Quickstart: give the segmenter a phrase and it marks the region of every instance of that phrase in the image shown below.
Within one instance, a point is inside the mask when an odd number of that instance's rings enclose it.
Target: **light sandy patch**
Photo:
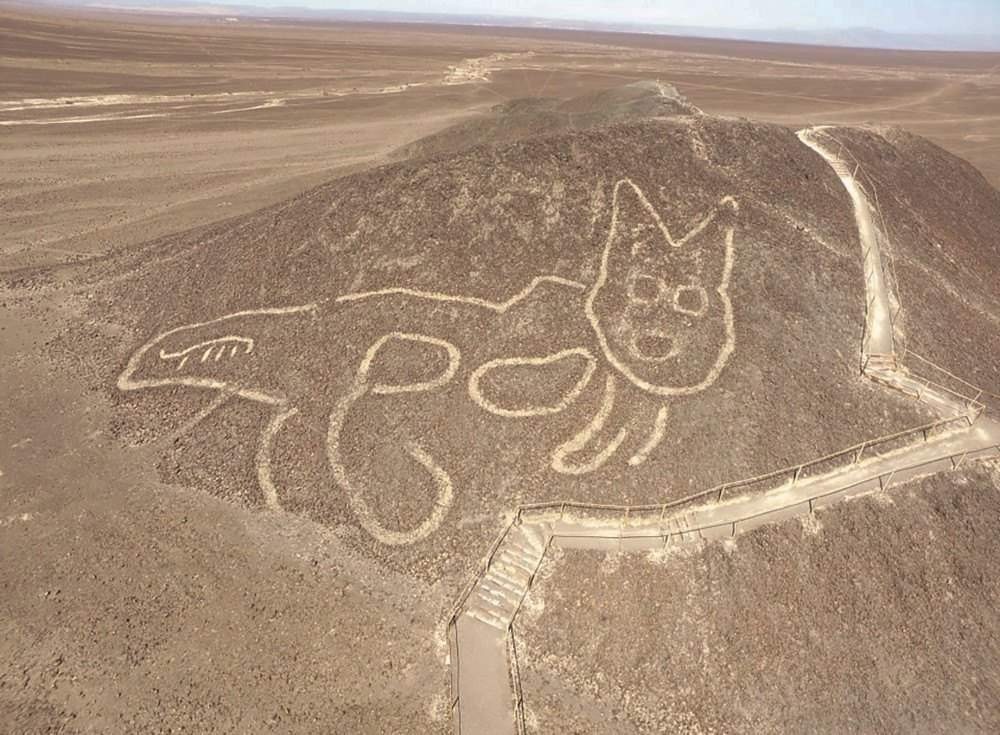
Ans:
[[[285,106],[286,100],[282,98],[274,98],[263,103],[256,105],[244,107],[222,110],[212,112],[212,114],[217,115],[229,114],[239,112]]]
[[[455,85],[476,82],[486,82],[490,80],[491,73],[499,68],[502,62],[514,59],[529,58],[535,55],[532,51],[522,53],[497,53],[484,57],[466,59],[459,64],[449,67],[444,77],[443,84],[448,85]]]
[[[819,534],[823,527],[821,522],[815,513],[809,513],[801,517],[801,524],[804,535],[814,536]]]
[[[16,524],[29,522],[35,518],[35,514],[28,512],[19,514],[11,515],[0,519],[0,527],[11,526]]]
[[[113,115],[79,116],[60,118],[54,118],[0,121],[0,126],[8,127],[25,126],[33,125],[38,126],[47,125],[74,124],[142,119],[162,118],[167,116],[167,113],[142,113],[130,115],[125,114]]]
[[[47,98],[29,98],[5,101],[0,101],[0,112],[6,112],[73,107],[129,106],[140,105],[224,101],[242,98],[270,96],[274,92],[258,91],[242,91],[221,93],[160,95],[138,94],[119,94],[51,97]]]

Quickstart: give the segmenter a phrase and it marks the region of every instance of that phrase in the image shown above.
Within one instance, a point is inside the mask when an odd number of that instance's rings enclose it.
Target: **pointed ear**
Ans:
[[[622,179],[616,183],[614,191],[612,226],[609,243],[609,250],[612,257],[640,258],[661,253],[665,245],[678,247],[655,209],[638,186],[628,179]]]
[[[734,233],[739,211],[738,202],[729,195],[719,201],[713,214],[711,223],[695,238],[692,244],[700,246],[703,269],[703,281],[706,286],[714,286],[721,291],[728,287],[734,260]]]
[[[714,287],[721,292],[728,288],[734,261],[734,229],[731,225],[719,228],[718,232],[704,243],[703,260],[704,265],[703,276],[705,285]]]
[[[739,211],[739,205],[732,196],[725,196],[690,229],[679,238],[675,238],[654,207],[639,187],[627,178],[617,182],[614,192],[612,250],[630,241],[629,252],[634,256],[641,254],[644,249],[650,247],[662,247],[664,243],[672,248],[679,249],[698,239],[701,235],[714,226],[724,228],[732,225]]]
[[[703,287],[721,289],[727,287],[733,264],[733,251],[734,229],[738,211],[738,203],[731,197],[727,196],[722,199],[678,241],[676,249],[670,249],[668,256],[670,265],[677,272],[695,276]]]

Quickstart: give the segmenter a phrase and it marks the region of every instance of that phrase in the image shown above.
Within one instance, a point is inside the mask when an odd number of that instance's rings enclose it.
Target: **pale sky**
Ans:
[[[1000,34],[1000,0],[757,0],[749,2],[726,0],[566,0],[561,2],[556,0],[213,0],[217,2],[264,6],[291,6],[334,9],[402,11],[406,12],[514,15],[556,19],[578,19],[634,23],[639,22],[732,28],[805,29],[875,28],[896,33],[945,33]]]

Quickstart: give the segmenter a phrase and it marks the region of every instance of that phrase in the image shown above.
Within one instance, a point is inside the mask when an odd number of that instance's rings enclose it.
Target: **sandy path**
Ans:
[[[968,460],[1000,456],[1000,422],[983,414],[982,405],[918,378],[898,364],[894,349],[891,297],[884,275],[871,203],[850,167],[828,144],[821,127],[799,131],[800,140],[828,161],[851,196],[863,252],[866,287],[866,328],[861,351],[865,377],[924,402],[948,424],[946,432],[933,437],[917,431],[915,441],[900,449],[862,459],[864,445],[846,465],[805,479],[799,476],[808,465],[789,469],[787,482],[762,494],[722,499],[679,513],[661,509],[617,507],[598,509],[568,503],[537,509],[522,506],[491,552],[485,566],[464,595],[449,625],[453,690],[450,702],[457,732],[491,735],[523,732],[523,709],[516,663],[509,654],[513,622],[549,547],[626,551],[653,550],[670,545],[696,543],[731,537],[762,525],[807,514],[841,501],[887,489],[903,482],[958,467]]]
[[[823,157],[837,174],[851,198],[864,256],[863,264],[866,281],[866,296],[868,303],[866,311],[866,330],[865,341],[862,347],[863,354],[881,354],[888,355],[894,353],[893,336],[889,290],[886,285],[876,230],[869,201],[856,179],[850,163],[822,145],[818,140],[818,134],[830,128],[823,126],[799,131],[798,136],[802,142]]]

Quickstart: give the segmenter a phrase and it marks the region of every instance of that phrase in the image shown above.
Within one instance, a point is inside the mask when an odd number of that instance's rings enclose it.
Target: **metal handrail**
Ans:
[[[730,527],[771,514],[779,513],[793,507],[813,503],[818,500],[834,495],[847,492],[856,487],[879,480],[881,490],[887,489],[891,483],[882,481],[884,478],[948,460],[952,461],[952,469],[956,469],[962,465],[966,457],[971,454],[980,454],[987,451],[995,451],[1000,457],[1000,444],[984,446],[977,450],[968,450],[918,462],[895,469],[888,473],[873,476],[784,505],[755,513],[729,521],[711,523],[686,528],[681,531],[663,532],[631,536],[625,538],[660,538],[667,539],[674,536],[681,536],[719,528]],[[611,540],[621,538],[621,534],[604,534],[600,533],[584,534],[577,534],[553,532],[552,538],[595,538]],[[955,458],[960,458],[956,463]]]
[[[518,505],[513,518],[503,529],[491,546],[484,562],[465,589],[453,608],[446,627],[450,653],[454,658],[455,676],[450,678],[452,711],[460,733],[460,694],[457,690],[457,679],[460,675],[460,664],[457,641],[457,621],[469,597],[490,569],[497,553],[512,528],[523,522],[525,513],[558,508],[560,520],[564,517],[567,510],[586,510],[609,511],[621,516],[622,526],[630,513],[659,511],[661,520],[668,509],[713,495],[721,502],[725,490],[752,485],[762,481],[792,474],[792,485],[802,476],[802,471],[823,462],[852,454],[854,458],[850,464],[858,464],[865,449],[913,434],[920,433],[926,443],[930,432],[948,425],[964,422],[970,427],[983,411],[981,407],[973,417],[968,414],[941,420],[866,441],[810,461],[749,478],[725,483],[666,503],[633,505],[587,503],[566,501],[553,501]],[[649,534],[649,537],[662,537],[665,544],[670,537],[732,526],[732,535],[736,534],[737,524],[765,515],[780,512],[794,506],[808,503],[811,511],[814,502],[824,497],[846,491],[873,480],[869,478],[843,487],[733,521],[686,528],[672,533]],[[897,472],[905,472],[946,459],[951,460],[953,469],[958,469],[968,455],[968,451],[897,468],[889,475],[890,479]],[[519,734],[524,731],[523,696],[516,701],[516,714]],[[535,577],[534,572],[514,610],[516,616]],[[571,535],[554,533],[549,536],[543,558],[554,538],[569,538]],[[618,535],[589,534],[590,538],[621,538],[620,531]],[[509,638],[513,638],[513,627],[508,627]],[[994,448],[1000,455],[1000,445],[985,448]]]
[[[966,409],[973,410],[978,413],[985,409],[985,405],[979,400],[984,390],[976,388],[977,392],[976,397],[971,397],[907,368],[905,373],[910,379],[923,385],[923,387],[946,393],[964,402]],[[878,375],[870,375],[871,379],[888,384],[895,389],[906,394],[919,398],[921,394],[912,392],[903,387],[891,384],[885,379]]]
[[[753,477],[722,483],[711,488],[663,503],[625,506],[613,504],[587,503],[563,500],[524,504],[518,506],[517,519],[520,520],[524,512],[549,510],[559,508],[563,512],[567,509],[602,510],[612,510],[630,508],[632,512],[646,512],[677,507],[706,497],[717,496],[731,489],[756,484],[763,481],[793,474],[801,477],[803,470],[835,458],[852,454],[856,456],[863,450],[910,435],[920,434],[925,435],[929,432],[947,425],[965,422],[971,426],[973,419],[965,415],[940,420],[868,440],[806,462],[786,467]]]
[[[854,488],[878,480],[880,490],[884,491],[890,486],[896,474],[910,471],[949,460],[953,470],[958,469],[970,454],[978,455],[990,450],[995,451],[1000,457],[1000,443],[913,463],[886,473],[869,477],[777,507],[758,512],[729,521],[711,523],[685,528],[681,531],[663,532],[632,536],[628,538],[662,538],[665,545],[673,536],[681,536],[724,528],[731,528],[731,537],[736,535],[740,524],[807,504],[811,513],[816,501],[835,495],[847,493]],[[507,628],[510,673],[514,686],[515,723],[519,735],[524,735],[526,728],[523,708],[524,700],[521,684],[514,629],[512,621]],[[619,530],[618,534],[573,534],[553,532],[549,535],[546,547],[539,562],[545,557],[552,542],[558,538],[594,538],[611,540],[624,538]],[[543,505],[561,507],[560,517],[564,514],[567,507],[597,508],[614,510],[618,513],[644,507],[639,506],[555,503],[548,503]],[[460,721],[459,692],[452,692],[452,708],[459,733],[461,729]],[[521,521],[523,511],[532,509],[540,504],[524,504],[517,507],[516,520]],[[514,611],[515,618],[534,579],[532,573],[525,590]],[[454,657],[456,669],[459,665],[456,634]],[[514,524],[508,525],[501,538],[505,537]],[[448,624],[454,625],[454,617]],[[620,518],[624,527],[624,518]]]
[[[515,723],[518,735],[526,735],[526,724],[523,709],[523,692],[521,684],[517,652],[513,622],[507,629],[508,637],[509,667],[513,685],[515,706]]]
[[[904,357],[913,356],[925,364],[954,380],[966,387],[976,392],[976,397],[971,400],[978,401],[984,395],[988,395],[999,398],[1000,397],[988,392],[976,385],[958,376],[941,366],[927,358],[908,348],[904,352]],[[945,389],[961,397],[962,393],[946,388]],[[943,387],[939,382],[934,384]]]

